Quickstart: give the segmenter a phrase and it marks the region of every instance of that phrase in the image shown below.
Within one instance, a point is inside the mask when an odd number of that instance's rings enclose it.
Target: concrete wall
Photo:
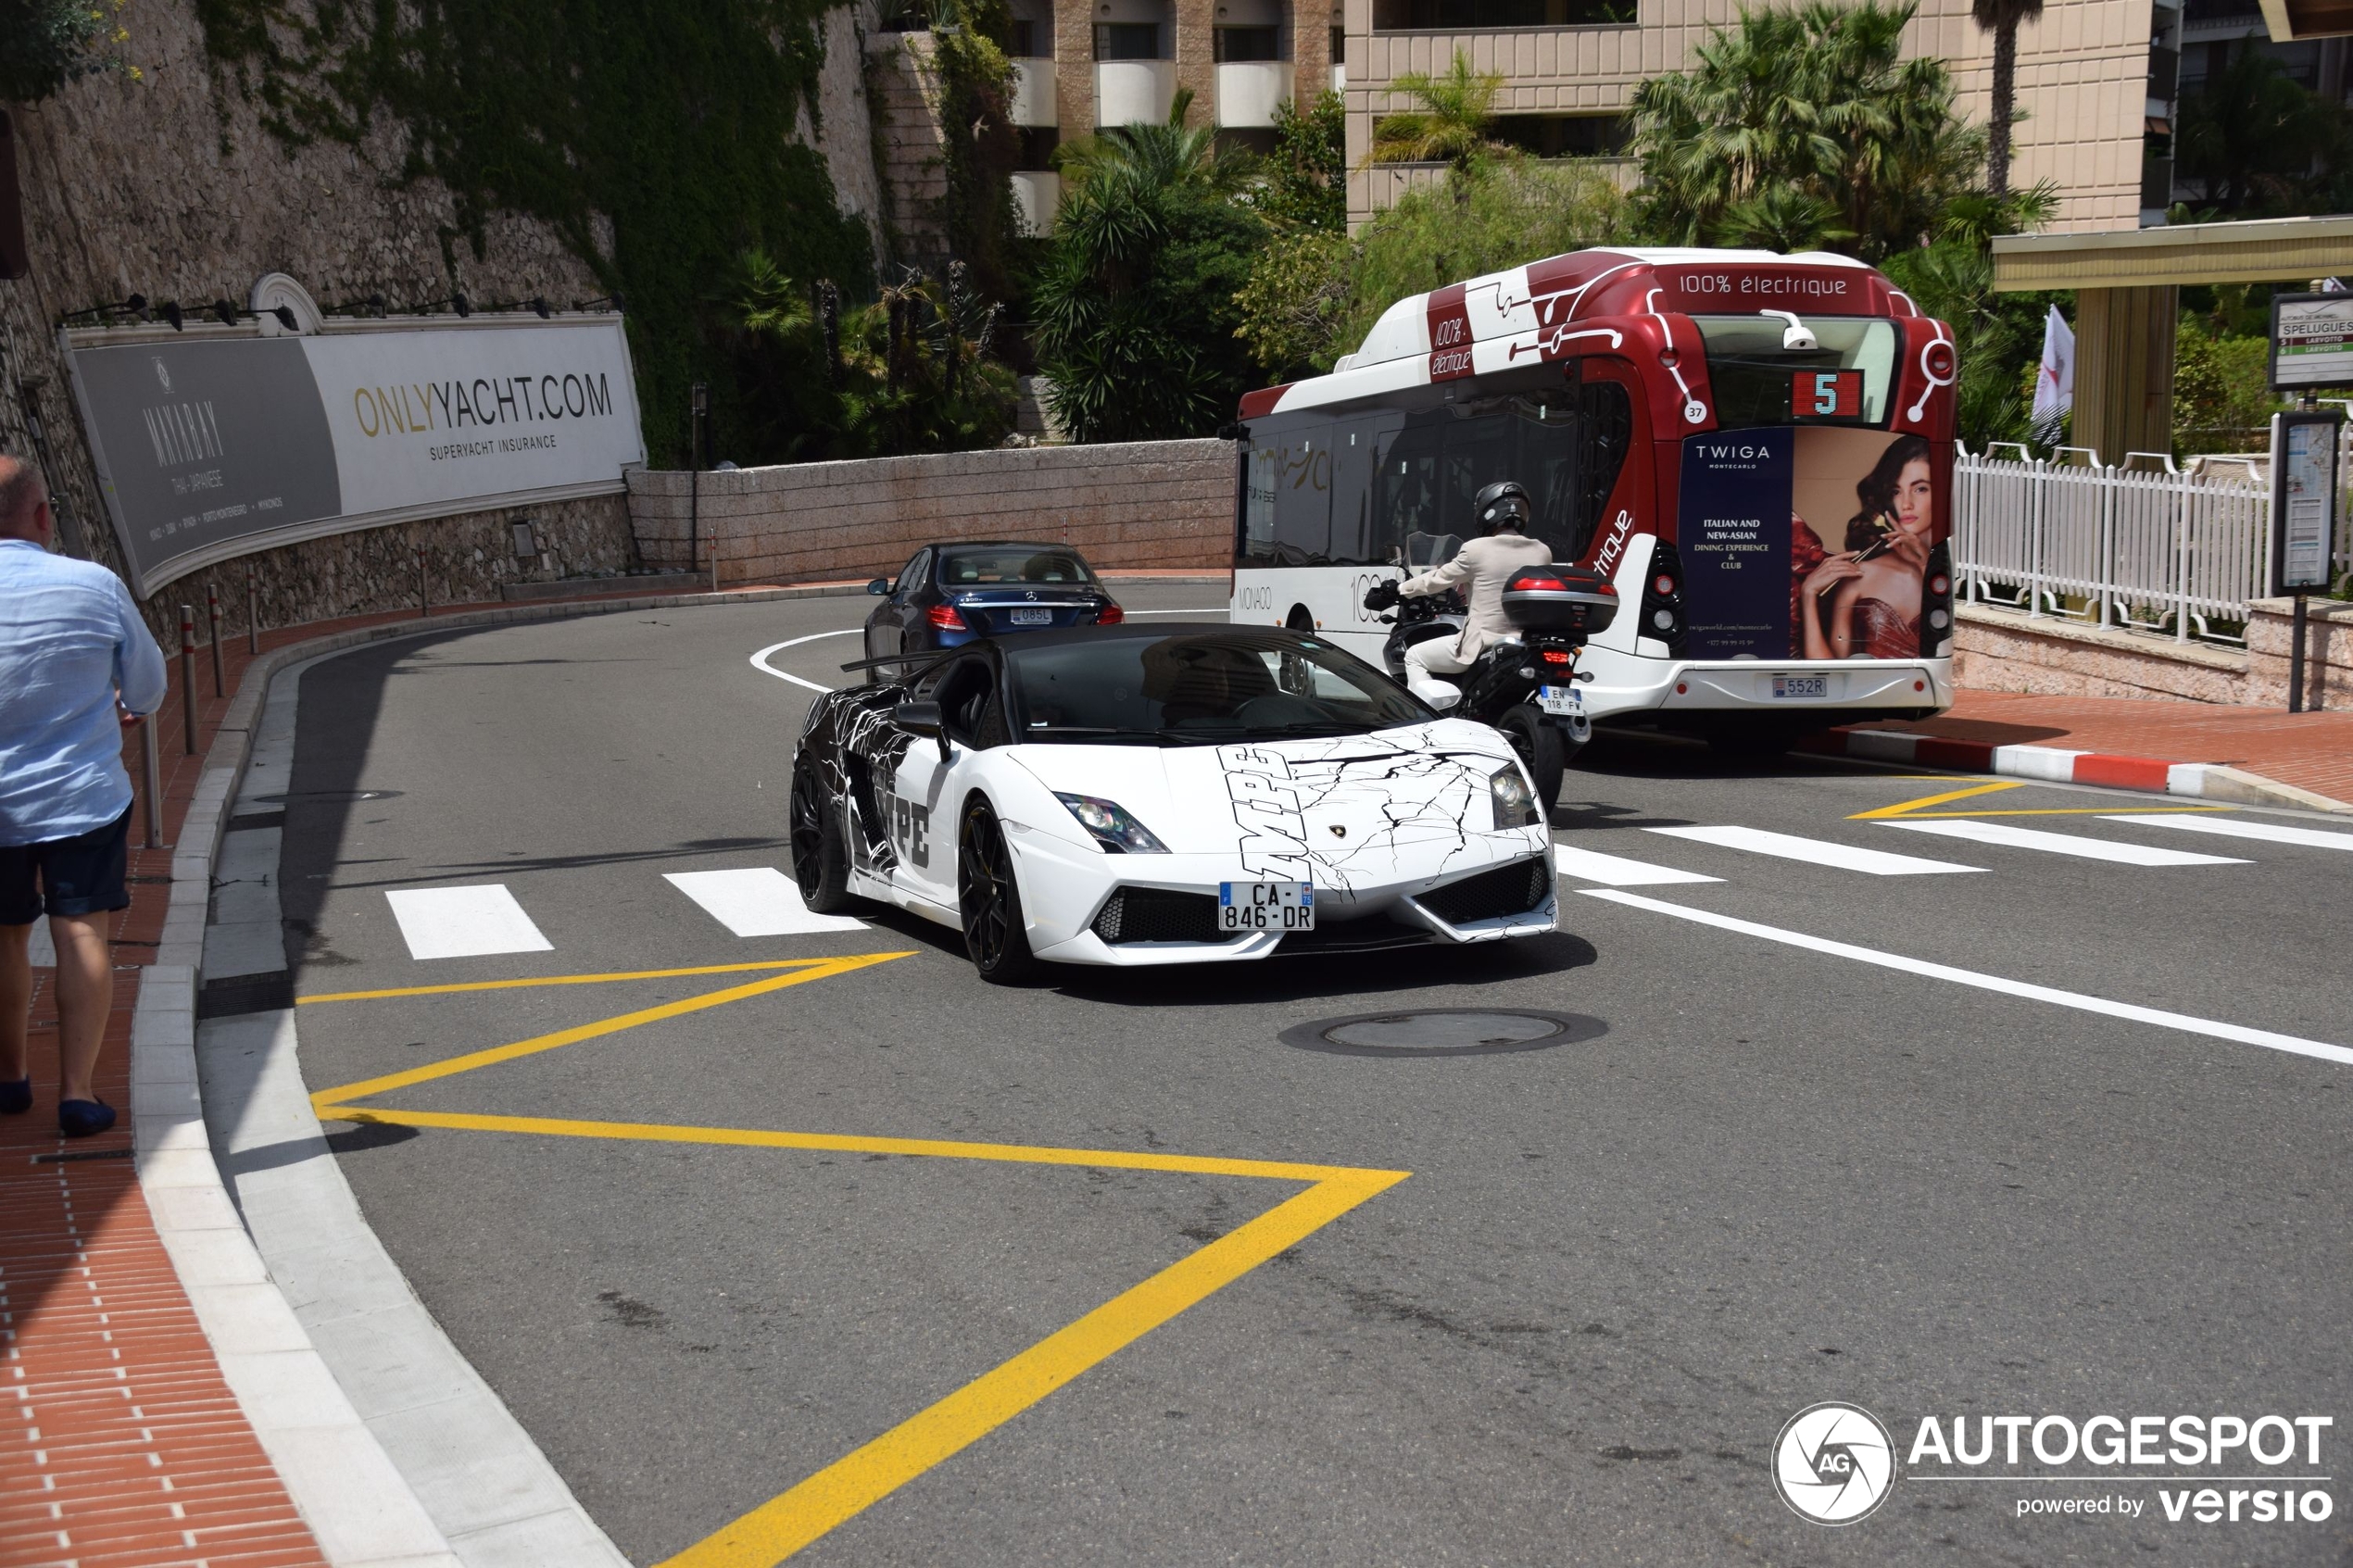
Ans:
[[[2109,631],[1982,606],[1964,606],[1958,611],[1955,679],[1963,688],[2065,696],[2158,698],[2286,709],[2293,601],[2257,601],[2244,650]],[[2353,605],[2310,600],[2305,689],[2307,709],[2353,709]]]
[[[1007,538],[1063,541],[1077,546],[1096,568],[1227,570],[1232,563],[1236,460],[1231,442],[1192,441],[1013,449],[747,470],[694,476],[671,470],[633,474],[629,509],[644,560],[653,566],[686,566],[691,482],[698,487],[700,564],[717,549],[722,584],[806,583],[893,574],[921,545],[938,540]]]

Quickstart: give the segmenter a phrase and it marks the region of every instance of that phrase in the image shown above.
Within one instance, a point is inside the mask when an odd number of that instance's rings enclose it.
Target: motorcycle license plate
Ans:
[[[1219,904],[1219,929],[1227,932],[1285,932],[1309,930],[1315,928],[1312,884],[1304,882],[1220,883]]]
[[[1052,621],[1052,610],[1041,608],[1015,608],[1011,613],[1012,623],[1018,626],[1038,626],[1050,625]]]
[[[1572,716],[1583,713],[1582,694],[1573,687],[1546,685],[1539,688],[1536,704],[1544,714]]]
[[[1798,698],[1819,698],[1827,696],[1828,685],[1827,676],[1818,675],[1806,676],[1777,675],[1772,678],[1772,696],[1777,699]]]

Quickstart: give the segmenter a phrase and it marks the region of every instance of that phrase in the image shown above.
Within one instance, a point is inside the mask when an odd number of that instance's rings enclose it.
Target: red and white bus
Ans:
[[[1874,270],[1839,255],[1701,249],[1594,249],[1547,259],[1398,301],[1331,373],[1244,397],[1232,620],[1318,630],[1378,665],[1385,628],[1361,604],[1371,583],[1397,576],[1409,533],[1474,535],[1469,505],[1481,485],[1508,477],[1527,485],[1555,561],[1596,567],[1614,582],[1624,608],[1582,659],[1589,715],[1694,731],[1737,745],[1779,744],[1825,723],[1935,714],[1952,702],[1950,518],[1956,353],[1952,335]]]

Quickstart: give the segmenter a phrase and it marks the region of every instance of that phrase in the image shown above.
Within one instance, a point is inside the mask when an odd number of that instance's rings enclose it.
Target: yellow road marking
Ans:
[[[1037,1403],[1109,1357],[1411,1173],[1405,1172],[1112,1150],[389,1110],[329,1108],[321,1118],[425,1127],[644,1141],[891,1154],[1308,1181],[1308,1188],[1158,1273],[660,1565],[663,1568],[770,1568]]]
[[[320,1109],[414,1085],[468,1072],[625,1030],[912,955],[911,951],[839,957],[818,960],[795,972],[686,998],[389,1074],[313,1093],[312,1104]]]
[[[1997,782],[1979,784],[1971,787],[1939,794],[1852,814],[1848,820],[1881,819],[1907,815],[1916,809],[2020,787],[2024,781],[2002,780]]]
[[[1349,1167],[1120,1150],[749,1129],[333,1106],[321,1109],[321,1118],[447,1129],[638,1141],[653,1141],[836,1152],[874,1153],[1262,1178],[1307,1182],[1376,1174],[1402,1178],[1406,1173],[1364,1171]]]
[[[1992,809],[1970,811],[1908,811],[1902,814],[1905,818],[1978,817],[2082,814],[2110,816],[2119,814],[2120,808],[2114,804],[2096,808]],[[2178,807],[2124,808],[2136,815],[2172,813],[2225,812],[2235,809],[2228,806],[2182,806]]]
[[[313,995],[296,997],[296,1005],[304,1005],[543,986],[582,985],[785,969],[824,962],[819,958],[707,966],[458,983],[433,985]]]

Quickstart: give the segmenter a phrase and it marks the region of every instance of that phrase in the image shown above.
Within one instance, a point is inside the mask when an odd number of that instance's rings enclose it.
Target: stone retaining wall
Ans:
[[[2255,602],[2244,649],[2125,633],[1982,606],[1962,606],[1957,614],[1956,681],[1962,688],[2061,696],[2159,698],[2286,709],[2293,601],[2279,599]],[[2353,604],[2309,600],[2305,707],[2315,710],[2353,709]]]
[[[632,474],[629,508],[642,558],[648,566],[686,567],[691,488],[698,489],[698,565],[717,552],[721,584],[807,583],[893,574],[924,543],[957,539],[1020,538],[1069,542],[1099,569],[1187,569],[1225,571],[1232,565],[1236,462],[1234,444],[1216,440],[1011,449],[712,472],[642,471]]]

